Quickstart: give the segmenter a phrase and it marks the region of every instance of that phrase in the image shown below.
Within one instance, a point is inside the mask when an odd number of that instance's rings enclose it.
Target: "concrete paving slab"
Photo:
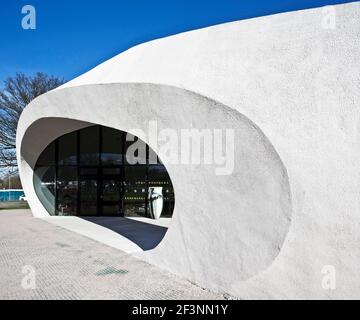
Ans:
[[[191,299],[224,299],[223,295],[210,292],[201,288],[186,280],[180,278],[136,258],[122,251],[103,244],[71,231],[70,228],[81,232],[85,222],[79,223],[78,219],[69,219],[65,224],[63,219],[55,219],[62,227],[54,223],[49,223],[45,220],[33,218],[29,210],[0,210],[0,299],[172,299],[176,300]],[[34,270],[35,288],[30,288],[26,286],[29,271]],[[69,230],[64,229],[62,225],[69,225]],[[92,223],[87,221],[87,227],[92,227]],[[100,228],[96,226],[93,230],[99,232]],[[109,243],[114,239],[109,236]]]
[[[67,217],[53,216],[51,217],[38,218],[40,219],[58,226],[68,230],[79,234],[104,244],[123,251],[127,253],[132,253],[142,251],[142,248],[132,241],[118,233],[117,233],[110,229],[95,223],[90,220],[83,219],[78,217]]]

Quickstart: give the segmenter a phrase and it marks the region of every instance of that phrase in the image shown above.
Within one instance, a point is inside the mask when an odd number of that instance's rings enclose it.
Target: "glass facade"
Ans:
[[[37,195],[44,206],[51,215],[104,216],[129,216],[152,217],[151,195],[150,189],[162,190],[162,208],[161,217],[171,217],[174,207],[175,200],[173,187],[166,169],[161,163],[155,164],[149,164],[149,148],[143,141],[125,132],[102,126],[92,126],[61,136],[50,144],[42,153],[38,159],[34,172],[34,185]]]

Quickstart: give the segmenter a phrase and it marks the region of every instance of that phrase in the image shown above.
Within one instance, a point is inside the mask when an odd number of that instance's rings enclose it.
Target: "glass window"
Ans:
[[[80,175],[87,176],[97,176],[98,172],[98,168],[94,167],[96,168],[80,168]]]
[[[166,169],[163,165],[150,165],[148,168],[148,180],[149,192],[151,192],[151,188],[163,188],[159,190],[161,190],[163,197],[163,208],[161,216],[164,217],[171,217],[174,208],[175,200],[173,187],[169,176]]]
[[[57,195],[58,199],[57,204],[57,215],[77,215],[77,190],[78,186],[77,175],[77,167],[59,167],[57,175]]]
[[[166,168],[162,165],[150,165],[148,168],[148,172],[149,186],[167,186],[171,184],[169,175],[168,174]]]
[[[61,165],[76,165],[77,163],[77,136],[76,132],[72,132],[72,133],[67,134],[59,138],[58,147],[58,164]]]
[[[146,166],[125,166],[124,189],[124,212],[125,216],[147,216],[146,203],[147,194],[146,181]]]
[[[121,172],[121,168],[103,168],[102,171],[104,176],[109,175],[115,175],[120,176]]]
[[[107,178],[103,177],[102,182],[102,215],[121,215],[121,182],[119,179],[115,179]]]
[[[34,171],[34,185],[36,193],[44,206],[51,215],[70,215],[93,216],[98,215],[158,217],[160,211],[161,217],[171,217],[174,207],[174,191],[166,168],[161,164],[148,164],[150,149],[142,140],[124,132],[101,126],[92,126],[62,136],[48,146],[43,152],[39,158]],[[126,158],[123,150],[128,150]],[[155,154],[152,159],[158,159]]]
[[[55,214],[55,167],[52,166],[48,167],[41,166],[36,168],[34,172],[34,176],[33,180],[35,191],[39,199],[51,216]]]
[[[85,178],[80,180],[80,196],[79,211],[81,216],[94,216],[98,214],[98,180],[96,179],[89,178]]]
[[[37,161],[37,166],[47,166],[54,165],[55,163],[55,141],[48,146],[47,146],[41,154]]]
[[[146,186],[146,166],[125,166],[125,170],[124,183],[125,186],[139,187]]]
[[[120,165],[123,163],[122,144],[123,133],[121,131],[112,129],[107,127],[102,127],[102,153],[101,155],[102,165]]]
[[[80,163],[83,165],[99,165],[99,126],[93,126],[80,130]]]

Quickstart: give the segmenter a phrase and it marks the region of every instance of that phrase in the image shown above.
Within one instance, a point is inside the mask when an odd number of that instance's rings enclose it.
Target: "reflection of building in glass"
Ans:
[[[160,161],[156,164],[148,164],[150,148],[143,141],[138,141],[139,146],[143,145],[145,158],[140,164],[132,164],[131,154],[126,156],[127,149],[133,142],[126,141],[126,133],[118,130],[100,126],[91,126],[62,136],[51,143],[42,153],[38,159],[35,167],[34,184],[36,192],[48,212],[52,215],[69,215],[90,216],[95,215],[114,216],[138,216],[151,217],[149,191],[150,187],[162,187],[163,208],[161,216],[171,218],[174,206],[174,190],[169,176],[166,169]],[[136,152],[132,156],[137,158],[141,156]]]

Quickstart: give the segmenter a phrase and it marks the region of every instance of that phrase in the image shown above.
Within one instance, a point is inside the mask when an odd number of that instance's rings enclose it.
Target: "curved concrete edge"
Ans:
[[[212,289],[227,288],[236,279],[245,279],[268,267],[279,253],[290,224],[291,214],[291,195],[286,170],[279,157],[267,138],[253,122],[236,111],[206,97],[176,87],[145,84],[111,84],[83,86],[54,91],[40,97],[33,101],[24,111],[19,123],[17,141],[21,177],[27,194],[35,194],[32,179],[32,170],[38,156],[49,143],[59,136],[74,129],[94,123],[133,133],[136,128],[147,132],[148,121],[156,118],[160,130],[170,128],[177,130],[190,128],[227,129],[234,129],[234,156],[237,160],[232,174],[225,176],[219,176],[215,174],[216,165],[172,165],[164,161],[174,186],[176,202],[172,223],[162,242],[154,249],[146,252],[142,259]],[[32,210],[38,217],[47,215],[46,211],[35,195],[29,201]],[[138,136],[155,149],[146,136]],[[230,270],[226,273],[222,273],[225,264]],[[31,141],[37,141],[36,147]]]
[[[292,196],[292,222],[283,246],[278,248],[276,258],[270,266],[247,280],[237,279],[230,285],[208,281],[208,275],[199,277],[191,266],[185,276],[205,286],[210,283],[241,298],[278,299],[291,298],[338,299],[358,297],[360,291],[358,270],[360,251],[358,244],[359,226],[357,214],[360,210],[359,190],[360,134],[360,120],[358,110],[360,95],[358,85],[360,78],[358,59],[360,55],[359,33],[360,23],[360,2],[334,6],[336,15],[337,27],[333,29],[322,28],[324,13],[323,8],[295,12],[221,25],[178,35],[148,43],[129,50],[68,83],[62,88],[109,83],[145,83],[164,84],[186,89],[220,102],[244,115],[259,126],[280,156],[288,173]],[[327,265],[333,265],[341,276],[341,285],[336,290],[328,291],[322,288],[322,268]],[[184,252],[184,260],[172,271],[184,274],[184,264],[192,265],[194,260]],[[178,221],[182,232],[186,232],[184,221]],[[163,258],[156,262],[164,266],[169,262]],[[32,176],[25,171],[21,174],[24,179]],[[27,120],[23,120],[24,125],[20,130],[26,130]],[[185,248],[190,242],[179,242]]]
[[[130,254],[143,251],[142,249],[133,242],[129,240],[121,235],[109,229],[89,221],[87,221],[78,217],[72,216],[66,217],[52,216],[38,218],[47,222],[68,230],[79,234],[91,239],[109,246],[123,251]]]

